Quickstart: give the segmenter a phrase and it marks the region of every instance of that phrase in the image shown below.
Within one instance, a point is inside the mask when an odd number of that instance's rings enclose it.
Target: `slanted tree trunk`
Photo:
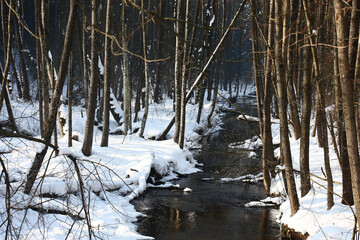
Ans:
[[[209,59],[200,73],[197,77],[192,85],[188,91],[186,95],[186,103],[189,101],[193,93],[194,89],[198,86],[202,79],[205,73],[205,72],[213,61],[220,48],[228,35],[232,27],[235,23],[235,22],[244,8],[246,1],[246,0],[241,4],[241,6],[240,7],[233,18],[231,22],[227,28],[224,34],[217,45],[215,49],[212,53]],[[157,140],[163,140],[167,137],[166,136],[174,124],[175,120],[174,116],[172,119],[160,136],[159,136]]]
[[[89,98],[87,107],[86,120],[86,124],[84,136],[84,140],[82,148],[82,151],[85,156],[89,156],[91,155],[93,140],[93,133],[95,117],[95,112],[97,104],[97,96],[98,80],[99,82],[98,75],[99,77],[98,70],[98,66],[97,39],[97,35],[95,31],[97,27],[97,12],[98,0],[92,0],[92,8],[91,23],[92,27],[91,34],[91,59],[90,70],[91,68],[90,77],[90,87]]]
[[[58,80],[56,84],[53,96],[51,102],[51,109],[49,117],[47,120],[48,124],[45,130],[44,139],[46,142],[50,143],[51,138],[56,122],[56,117],[60,103],[60,98],[66,77],[66,73],[68,65],[71,49],[71,45],[76,13],[77,9],[77,5],[75,0],[70,0],[70,8],[67,26],[66,27],[64,45],[59,69]],[[37,152],[33,163],[29,171],[27,176],[27,180],[24,189],[24,193],[29,194],[32,188],[44,159],[49,145],[45,145],[41,152]]]
[[[109,37],[105,34],[104,52],[105,50],[104,57],[104,79],[103,102],[103,125],[102,136],[100,146],[103,147],[107,147],[108,145],[109,132],[110,112],[110,84],[111,86],[110,75],[110,41]],[[110,17],[111,1],[107,0],[106,11],[106,20],[105,33],[109,35],[110,27]]]

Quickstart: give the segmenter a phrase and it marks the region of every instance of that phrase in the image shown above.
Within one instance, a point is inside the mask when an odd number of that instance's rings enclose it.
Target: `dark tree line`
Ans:
[[[249,8],[244,2],[204,0],[200,1],[174,0],[123,1],[119,0],[65,1],[35,0],[29,1],[1,0],[1,7],[2,59],[1,57],[2,77],[0,99],[0,108],[5,104],[13,131],[18,130],[12,113],[11,100],[15,98],[38,102],[41,137],[49,143],[54,140],[53,146],[57,147],[57,138],[65,135],[63,128],[64,124],[68,124],[68,143],[71,147],[72,135],[71,105],[81,105],[86,107],[86,127],[82,151],[86,156],[91,155],[94,125],[102,130],[101,146],[108,146],[110,113],[123,129],[123,135],[139,132],[140,137],[144,134],[149,102],[160,103],[167,98],[173,99],[175,114],[175,134],[174,139],[182,149],[184,143],[186,104],[198,104],[197,122],[202,121],[202,110],[205,98],[212,101],[212,114],[214,112],[218,89],[225,89],[233,96],[244,90],[251,81],[247,59],[251,49],[249,36],[250,30],[248,24]],[[29,193],[38,173],[49,145],[46,145],[36,156],[28,175],[25,192]],[[59,109],[60,104],[68,105],[68,119],[63,118]],[[122,102],[120,112],[110,104],[114,101]],[[142,121],[141,129],[134,129],[133,122]],[[166,138],[168,129],[164,129],[164,133],[158,139]],[[139,119],[138,112],[144,108],[143,118]],[[64,86],[67,86],[66,96],[62,96]],[[210,125],[211,114],[207,120]]]

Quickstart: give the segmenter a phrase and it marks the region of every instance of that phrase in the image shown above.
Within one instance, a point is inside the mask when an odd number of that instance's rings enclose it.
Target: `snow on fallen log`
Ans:
[[[250,174],[249,174],[235,178],[220,178],[219,181],[225,183],[240,181],[254,183],[256,183],[263,180],[263,173],[260,173],[256,175]]]
[[[236,118],[239,120],[244,120],[250,122],[259,122],[259,118],[257,117],[252,116],[243,114],[240,115]],[[280,124],[280,120],[278,119],[276,119],[272,118],[271,121],[271,123],[276,124]]]

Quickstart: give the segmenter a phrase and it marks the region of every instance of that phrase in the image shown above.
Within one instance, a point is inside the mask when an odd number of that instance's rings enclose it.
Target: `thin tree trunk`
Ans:
[[[68,117],[67,121],[68,129],[68,147],[72,147],[72,86],[72,68],[73,58],[71,55],[70,57],[68,69],[68,82],[67,86],[68,104]]]
[[[131,89],[129,71],[129,59],[128,55],[125,51],[123,54],[123,90],[124,102],[123,100],[124,106],[124,134],[126,135],[132,131],[131,112]],[[122,21],[121,19],[122,26],[122,39],[123,49],[127,49],[126,31],[125,10],[125,2],[123,2],[122,7]]]
[[[58,77],[58,81],[56,83],[55,90],[51,102],[51,109],[49,118],[47,119],[48,123],[45,130],[44,139],[46,142],[50,143],[51,138],[56,122],[56,116],[60,103],[60,98],[66,77],[66,73],[70,55],[72,38],[76,13],[77,9],[77,5],[75,0],[70,0],[70,8],[67,26],[66,28],[64,46],[62,54],[61,59]],[[37,152],[33,163],[29,171],[27,176],[27,180],[24,189],[24,193],[29,194],[32,188],[44,159],[48,149],[48,145],[46,145],[41,152]]]
[[[217,53],[228,35],[232,27],[242,11],[247,1],[248,0],[244,0],[242,4],[236,13],[228,27],[212,54],[202,70],[195,80],[193,84],[188,91],[186,95],[186,103],[189,101],[195,88],[198,86],[204,75],[206,71],[214,59]],[[169,124],[158,138],[157,140],[163,140],[167,137],[166,136],[172,127],[175,121],[175,117],[173,117]]]
[[[104,52],[105,50],[104,57],[104,81],[103,104],[103,125],[102,136],[100,146],[103,147],[107,147],[108,145],[109,132],[110,112],[110,87],[111,83],[110,78],[110,44],[110,40],[107,35],[105,35]],[[111,0],[107,0],[106,7],[106,20],[105,33],[109,35],[110,27],[110,18]]]
[[[301,119],[301,128],[300,151],[300,168],[301,190],[301,197],[304,197],[309,191],[311,187],[310,180],[309,154],[309,146],[310,128],[310,124],[312,104],[312,58],[311,51],[310,47],[306,47],[304,54],[305,58],[304,62],[303,87],[303,103]]]
[[[23,52],[23,41],[21,37],[18,21],[14,21],[15,33],[15,39],[17,43],[18,48],[19,64],[20,74],[22,79],[23,91],[23,97],[25,101],[30,101],[31,99],[30,94],[29,83],[28,74],[27,74],[25,62]]]
[[[322,123],[318,127],[318,131],[322,130],[320,135],[322,139],[324,151],[324,162],[327,180],[327,196],[328,210],[331,209],[334,204],[333,195],[333,182],[330,164],[329,155],[328,139],[327,126],[327,122],[325,108],[325,100],[324,87],[319,78],[319,67],[317,55],[317,50],[314,42],[311,36],[311,24],[310,19],[308,13],[308,8],[305,0],[303,0],[303,5],[304,9],[307,28],[307,32],[311,46],[311,51],[312,55],[313,65],[316,82],[318,98],[319,107],[318,112],[318,120]]]
[[[85,104],[85,108],[87,108],[87,104],[89,95],[89,92],[88,87],[89,89],[88,83],[88,79],[87,64],[86,45],[86,30],[85,32],[86,26],[86,21],[84,20],[85,16],[83,16],[82,36],[82,57],[83,75],[84,94]],[[85,1],[82,2],[82,6],[84,9],[85,5]]]
[[[265,71],[265,82],[263,106],[263,130],[262,135],[263,151],[262,155],[263,159],[263,167],[264,185],[267,195],[269,193],[271,182],[269,173],[269,169],[273,174],[275,167],[274,161],[274,157],[271,127],[271,95],[272,75],[273,59],[270,51],[273,45],[274,28],[273,24],[274,8],[274,0],[271,0],[269,8],[268,39],[268,43],[269,49],[267,49],[267,53]]]
[[[184,39],[185,39],[184,43],[183,44],[183,59],[181,75],[181,100],[180,121],[179,138],[178,143],[181,149],[183,149],[185,140],[186,114],[186,84],[187,86],[186,76],[188,68],[188,64],[187,60],[189,59],[188,55],[190,54],[189,49],[188,43],[189,39],[189,26],[188,21],[189,23],[190,1],[186,0],[185,7],[186,8],[185,13]]]
[[[84,136],[84,140],[82,148],[82,151],[85,156],[90,156],[91,154],[93,142],[93,133],[95,117],[95,113],[97,102],[97,96],[98,80],[99,82],[98,75],[98,66],[97,39],[97,35],[95,31],[97,24],[97,12],[98,0],[92,0],[92,8],[91,23],[92,27],[91,34],[91,59],[90,70],[91,68],[90,77],[90,87],[89,98],[87,107],[86,120],[86,124]]]
[[[11,20],[12,22],[12,11],[9,11],[8,18],[8,30],[7,28],[8,37],[6,47],[6,53],[5,66],[2,74],[3,74],[1,83],[0,98],[0,111],[1,111],[5,97],[8,95],[7,90],[8,84],[7,80],[9,72],[10,66],[10,60],[12,44],[10,43],[12,43],[11,38],[12,40]],[[10,6],[13,7],[13,2],[14,1],[10,0]]]
[[[275,1],[275,54],[276,76],[277,88],[279,103],[280,131],[280,139],[281,143],[280,147],[281,151],[281,156],[283,160],[285,167],[285,177],[287,188],[288,196],[290,201],[291,211],[291,215],[293,215],[297,212],[299,208],[299,204],[293,170],[291,153],[290,149],[289,134],[287,116],[287,92],[285,78],[284,60],[282,56],[281,42],[282,28],[281,24],[282,14],[284,11],[281,12],[282,8],[280,1]],[[288,6],[288,0],[287,0],[285,7]]]
[[[184,30],[184,25],[183,21],[185,13],[184,9],[185,3],[184,5],[185,0],[177,0],[177,8],[176,35],[175,58],[174,81],[175,85],[174,86],[175,91],[174,94],[175,116],[175,126],[174,141],[178,144],[180,132],[181,104],[181,76],[182,67],[184,56],[183,57],[184,50],[183,48],[184,44],[183,40]]]
[[[148,74],[148,64],[146,60],[147,58],[147,38],[145,22],[145,14],[142,12],[141,16],[142,28],[143,51],[144,61],[144,70],[145,90],[145,105],[143,117],[140,130],[139,137],[143,137],[144,132],[148,115],[149,105],[149,98],[150,84]],[[141,6],[144,10],[145,7],[144,4],[144,0],[141,0]]]
[[[338,63],[338,56],[337,51],[334,51],[334,80],[335,108],[336,118],[335,118],[337,130],[339,153],[339,161],[342,173],[342,181],[343,185],[342,190],[342,203],[346,205],[352,205],[354,202],[351,183],[351,174],[347,149],[346,135],[344,123],[343,109],[342,102],[342,98],[340,82],[340,77]],[[336,39],[334,39],[334,46],[336,43]]]

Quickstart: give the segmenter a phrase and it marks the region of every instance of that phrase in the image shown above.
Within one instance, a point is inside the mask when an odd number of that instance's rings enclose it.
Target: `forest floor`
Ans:
[[[310,137],[310,148],[309,153],[310,157],[311,189],[309,193],[300,199],[300,139],[295,141],[292,137],[290,140],[293,165],[295,171],[295,177],[298,196],[299,196],[300,208],[294,216],[291,216],[290,202],[288,199],[280,205],[280,210],[281,214],[278,220],[282,227],[282,234],[286,235],[292,239],[304,239],[302,238],[293,238],[300,233],[308,239],[316,240],[335,239],[353,239],[353,231],[357,240],[360,237],[358,231],[354,231],[354,222],[355,223],[353,211],[355,212],[354,207],[341,204],[342,188],[342,175],[337,156],[334,150],[334,146],[330,144],[330,163],[332,171],[334,192],[334,206],[329,210],[327,210],[327,186],[324,163],[323,148],[318,147],[318,141],[316,137]],[[275,196],[280,194],[286,196],[282,174],[278,172],[282,167],[278,166],[278,171],[276,178],[272,179],[271,194]],[[280,143],[280,125],[274,120],[272,125],[273,143]],[[248,141],[248,143],[254,147],[261,145],[261,141],[259,139],[255,142]],[[275,157],[280,157],[280,148],[275,149]],[[314,122],[312,122],[311,132],[314,126]],[[288,129],[292,130],[290,124]],[[265,201],[271,200],[270,198]]]
[[[92,154],[89,158],[82,154],[81,150],[86,118],[84,108],[73,106],[73,134],[79,139],[73,142],[73,147],[67,147],[67,135],[59,140],[59,155],[55,157],[53,152],[49,150],[31,194],[27,195],[22,193],[28,170],[32,163],[36,152],[42,148],[42,144],[23,139],[13,138],[0,138],[0,151],[9,175],[10,189],[10,203],[5,199],[6,193],[5,175],[1,172],[0,185],[0,238],[5,239],[7,233],[18,239],[70,239],[89,238],[89,234],[95,237],[106,239],[149,239],[136,232],[135,221],[143,215],[136,211],[130,201],[152,184],[147,182],[149,176],[154,180],[160,178],[164,187],[175,187],[186,191],[186,186],[174,186],[169,181],[183,174],[198,172],[197,163],[188,149],[201,147],[202,136],[219,129],[219,115],[215,112],[212,122],[213,128],[207,128],[207,116],[210,110],[210,102],[205,102],[201,124],[196,124],[197,105],[187,104],[186,147],[183,151],[171,140],[160,141],[148,140],[160,135],[173,116],[172,100],[168,100],[161,104],[151,104],[143,140],[136,133],[128,136],[110,134],[109,147],[100,147],[101,130],[94,126],[94,138]],[[300,211],[290,218],[290,205],[288,200],[281,204],[280,209],[279,223],[286,225],[290,229],[309,235],[311,239],[351,239],[354,225],[354,218],[350,207],[341,204],[341,172],[335,152],[331,149],[330,157],[336,195],[334,195],[335,204],[331,210],[327,210],[325,181],[312,176],[312,190],[304,197],[300,199]],[[40,130],[36,103],[31,104],[13,101],[14,114],[19,128],[39,137]],[[318,147],[316,138],[310,138],[310,166],[312,174],[324,178],[323,170],[323,149]],[[273,180],[271,192],[275,195],[285,193],[281,176],[277,175]],[[291,141],[294,168],[299,171],[299,149],[300,141]],[[67,156],[76,157],[84,185],[81,189],[74,164]],[[274,143],[279,142],[279,125],[275,123],[273,127]],[[67,118],[67,106],[61,105],[61,116]],[[4,108],[0,114],[0,121],[8,118]],[[112,119],[110,129],[116,131],[120,130]],[[296,174],[296,179],[299,196],[300,177]],[[9,203],[11,206],[10,219],[6,210]],[[133,124],[133,129],[140,127],[140,121]],[[170,139],[174,134],[173,128],[169,134]],[[88,229],[88,224],[92,226],[90,234]],[[279,148],[275,153],[279,156]],[[66,123],[64,129],[67,134]]]
[[[67,147],[67,123],[64,127],[65,136],[59,139],[59,153],[57,157],[51,149],[48,152],[32,191],[29,195],[23,194],[23,189],[28,170],[33,162],[36,152],[42,149],[43,145],[29,140],[16,138],[0,138],[0,155],[6,166],[10,184],[10,201],[6,201],[6,178],[2,171],[0,179],[0,240],[8,237],[16,239],[72,239],[89,238],[90,233],[94,238],[107,239],[148,239],[136,232],[137,227],[134,223],[142,214],[136,211],[131,201],[149,187],[148,178],[153,181],[161,179],[164,188],[172,185],[169,181],[183,174],[190,174],[201,170],[196,167],[197,163],[188,149],[201,147],[200,142],[205,133],[219,129],[219,115],[215,112],[212,121],[213,126],[210,130],[207,126],[207,116],[210,111],[210,102],[205,103],[200,124],[196,123],[198,105],[187,104],[186,146],[183,151],[172,139],[161,141],[150,140],[160,135],[170,121],[173,116],[173,101],[169,99],[160,104],[151,104],[144,134],[145,138],[141,138],[135,133],[128,136],[113,134],[109,135],[109,147],[100,147],[100,143],[102,131],[98,127],[94,126],[94,137],[92,153],[90,157],[84,156],[81,151],[84,134],[86,117],[84,107],[73,107],[73,134],[77,140],[72,141],[73,147]],[[13,101],[14,114],[18,128],[38,138],[40,134],[37,103],[24,103]],[[83,186],[79,185],[79,180],[74,163],[68,156],[75,157],[80,170]],[[60,105],[61,117],[67,120],[67,105]],[[112,118],[110,129],[117,133],[121,129]],[[0,117],[0,121],[8,119],[4,107]],[[6,211],[8,204],[11,206],[10,219]],[[133,123],[133,129],[140,127],[141,122]],[[171,139],[175,131],[173,127],[168,136]],[[175,186],[182,190],[186,190],[186,186]],[[92,225],[90,232],[87,225]],[[141,111],[138,119],[142,118]]]

